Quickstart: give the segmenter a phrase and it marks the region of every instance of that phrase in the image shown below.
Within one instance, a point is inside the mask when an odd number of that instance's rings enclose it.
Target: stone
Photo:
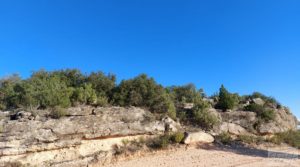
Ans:
[[[222,120],[223,122],[232,123],[240,126],[244,128],[248,131],[252,131],[251,132],[254,130],[253,128],[257,120],[255,112],[241,111],[234,111],[230,112],[222,112],[221,114]]]
[[[188,109],[186,110],[191,109],[194,107],[194,103],[184,103],[183,105],[183,109]]]
[[[126,108],[120,107],[99,107],[81,106],[68,108],[68,115],[59,119],[52,119],[46,116],[50,113],[47,111],[37,111],[39,119],[30,120],[31,112],[20,111],[13,115],[14,120],[8,120],[0,121],[0,126],[4,128],[0,135],[0,162],[4,162],[19,161],[25,164],[28,163],[33,166],[40,166],[44,162],[48,162],[52,164],[62,164],[76,162],[86,158],[90,161],[89,157],[99,152],[112,150],[112,145],[122,143],[122,138],[132,138],[147,135],[156,135],[163,134],[167,131],[176,131],[180,128],[180,124],[168,117],[165,117],[161,120],[155,120],[154,115],[150,112],[141,108],[131,107]]]
[[[296,130],[297,128],[297,119],[295,116],[288,113],[283,109],[279,109],[275,110],[275,119],[272,121],[265,123],[260,124],[258,127],[258,131],[260,134],[267,135],[284,132],[290,130]]]
[[[210,143],[214,142],[214,137],[211,135],[207,133],[201,131],[199,132],[187,132],[185,133],[185,137],[183,141],[185,145],[186,144],[201,143]]]
[[[256,98],[252,99],[252,102],[258,105],[264,105],[265,103],[265,101],[260,98]]]
[[[222,122],[218,129],[217,134],[220,134],[226,132],[224,133],[229,133],[233,135],[246,135],[250,133],[245,129],[239,125],[233,123],[223,122]]]
[[[17,112],[17,113],[10,116],[11,120],[18,120],[20,121],[33,120],[35,119],[35,116],[30,112],[22,111],[21,111]]]

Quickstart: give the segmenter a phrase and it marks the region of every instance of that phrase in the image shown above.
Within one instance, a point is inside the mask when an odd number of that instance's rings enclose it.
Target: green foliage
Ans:
[[[281,133],[276,134],[275,136],[270,139],[270,141],[276,144],[279,144],[284,143],[289,144],[289,145],[297,148],[300,149],[300,130],[296,131],[289,131]]]
[[[99,96],[101,97],[97,97],[97,100],[95,105],[98,106],[104,107],[108,105],[109,104],[108,99],[106,96]]]
[[[65,70],[61,70],[52,72],[51,75],[57,77],[69,87],[78,87],[82,86],[83,83],[84,85],[86,78],[87,77],[83,75],[80,70],[76,69],[67,69]]]
[[[196,103],[202,100],[202,97],[205,96],[205,95],[202,89],[198,90],[197,90],[195,85],[191,84],[187,84],[189,85],[179,86],[174,86],[167,88],[167,91],[171,96],[173,100],[177,106],[181,106],[185,103]]]
[[[253,103],[245,107],[245,110],[250,111],[256,112],[257,113],[257,117],[265,122],[267,122],[271,121],[275,119],[275,113],[273,109],[268,109],[267,107]]]
[[[221,85],[221,87],[219,93],[219,100],[217,106],[217,108],[219,108],[225,111],[225,110],[230,109],[232,109],[238,104],[239,100],[239,96],[237,94],[233,94],[229,93],[225,87],[223,86],[225,85]]]
[[[93,89],[91,84],[85,84],[81,87],[77,88],[76,87],[71,98],[73,103],[79,102],[81,104],[96,104],[97,102],[97,98],[96,91]]]
[[[271,122],[269,121],[275,120],[275,114],[274,110],[270,109],[266,109],[262,112],[259,112],[258,115],[259,119],[260,118],[266,122]]]
[[[65,109],[58,106],[56,106],[51,109],[51,113],[50,114],[51,118],[58,119],[67,115],[67,113]]]
[[[108,98],[112,96],[112,90],[115,88],[116,76],[111,74],[106,75],[102,72],[92,72],[87,78],[87,83],[89,83],[91,84],[93,89],[97,92],[97,96],[100,97],[106,97]]]
[[[185,136],[184,133],[180,132],[177,132],[173,134],[172,133],[171,138],[172,142],[177,143],[181,143],[183,140]]]
[[[196,124],[201,126],[203,128],[209,130],[207,129],[211,129],[220,122],[217,116],[212,113],[208,111],[209,105],[207,102],[202,102],[202,104],[197,104],[193,109],[193,114],[195,121]]]
[[[228,144],[229,144],[234,140],[230,137],[232,136],[228,133],[224,132],[222,133],[216,137],[217,139],[218,140],[222,143],[227,145]]]
[[[266,102],[267,103],[276,105],[280,105],[280,104],[275,98],[271,97],[269,97],[263,94],[258,92],[254,92],[251,96],[251,98],[260,98]]]
[[[216,118],[206,110],[210,107],[209,103],[203,102],[204,93],[202,89],[197,90],[195,85],[191,84],[180,86],[176,86],[165,88],[161,85],[156,83],[154,79],[144,74],[138,76],[132,79],[124,80],[118,85],[116,85],[116,76],[110,74],[106,75],[102,72],[95,72],[88,74],[82,74],[80,70],[76,69],[68,69],[49,72],[42,70],[33,73],[30,78],[22,80],[17,74],[0,80],[0,110],[23,108],[32,111],[36,109],[41,109],[52,108],[56,106],[63,108],[69,107],[70,105],[85,104],[97,106],[117,105],[122,106],[132,106],[148,108],[150,111],[169,116],[174,119],[178,116],[181,121],[194,121],[206,128],[210,128],[216,123]],[[250,98],[261,98],[265,101],[267,106],[256,106],[252,105],[248,106],[247,110],[256,112],[260,119],[264,121],[269,121],[274,119],[275,115],[273,110],[266,110],[275,106],[269,103],[274,103],[279,104],[275,99],[256,92],[249,96],[240,97],[236,94],[230,94],[222,84],[219,94],[213,98],[218,102],[217,107],[225,110],[232,109],[238,104],[239,100],[246,101]],[[182,107],[184,103],[193,103],[196,107],[192,110],[184,110]]]
[[[139,76],[129,80],[123,80],[118,87],[117,86],[115,90],[113,96],[114,104],[122,106],[133,106],[146,107],[153,111],[160,113],[165,113],[169,115],[174,118],[176,113],[175,111],[175,107],[172,101],[169,96],[166,92],[164,88],[156,83],[153,78],[148,78],[147,75],[143,74]]]
[[[264,106],[253,103],[251,104],[250,104],[246,106],[245,106],[244,110],[249,111],[256,112],[256,113],[264,111]]]
[[[0,109],[2,110],[14,107],[18,106],[17,105],[17,94],[14,89],[15,85],[21,81],[20,77],[17,75],[13,75],[6,78],[0,80]]]
[[[171,140],[171,136],[169,135],[165,135],[161,136],[155,140],[153,147],[155,148],[162,149],[166,148],[170,145],[172,141]]]
[[[238,139],[244,143],[251,144],[257,144],[264,141],[264,139],[262,137],[258,136],[245,135],[241,135],[237,137],[239,138]]]
[[[70,98],[72,93],[72,88],[68,87],[66,83],[62,81],[59,77],[50,73],[43,71],[39,71],[34,73],[28,81],[27,81],[32,88],[32,90],[29,94],[28,96],[30,96],[38,100],[38,105],[43,108],[49,107],[53,107],[57,106],[66,107],[70,106],[71,104]],[[29,105],[25,103],[24,105]]]

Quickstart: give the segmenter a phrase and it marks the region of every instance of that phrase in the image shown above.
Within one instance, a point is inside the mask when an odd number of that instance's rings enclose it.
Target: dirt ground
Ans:
[[[245,146],[227,147],[218,147],[211,145],[201,145],[185,148],[183,147],[175,150],[171,150],[159,152],[154,154],[148,154],[145,156],[132,158],[130,159],[117,161],[116,163],[110,164],[105,167],[156,167],[160,166],[169,167],[300,167],[300,151],[296,149],[288,147],[283,147],[269,148],[264,147],[263,149],[244,147]]]

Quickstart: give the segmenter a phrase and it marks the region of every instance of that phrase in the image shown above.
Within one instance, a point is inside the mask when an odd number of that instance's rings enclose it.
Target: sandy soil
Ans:
[[[141,157],[136,157],[132,159],[122,160],[105,167],[156,167],[160,166],[169,167],[233,167],[295,167],[300,167],[300,152],[299,150],[287,147],[268,148],[260,149],[256,148],[256,149],[240,146],[233,148],[218,147],[210,145],[203,145],[186,148],[181,148],[174,150],[165,151]]]

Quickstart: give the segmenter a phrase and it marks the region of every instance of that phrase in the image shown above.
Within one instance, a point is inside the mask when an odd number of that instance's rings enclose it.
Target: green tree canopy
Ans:
[[[219,91],[219,97],[217,107],[218,108],[225,110],[229,109],[233,109],[238,103],[238,95],[236,94],[232,94],[229,92],[228,91],[224,86],[225,85],[221,85],[221,87]]]

